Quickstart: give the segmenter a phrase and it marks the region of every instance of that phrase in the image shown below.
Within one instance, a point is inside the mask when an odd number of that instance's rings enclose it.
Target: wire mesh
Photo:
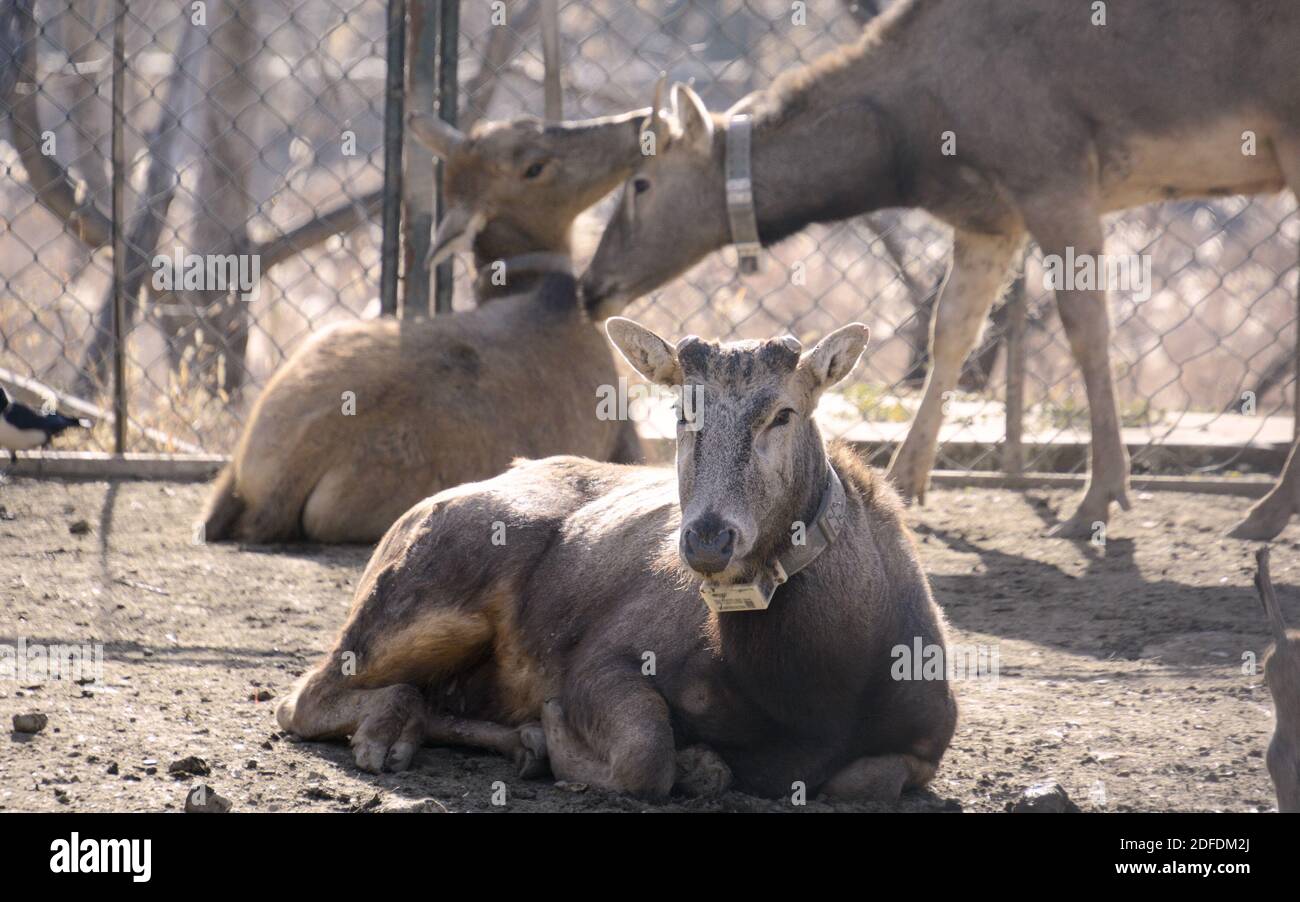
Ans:
[[[304,337],[336,320],[379,315],[386,4],[381,0],[132,0],[127,5],[126,162],[127,386],[131,402],[131,451],[230,451],[256,394]],[[1251,467],[1246,448],[1285,445],[1292,436],[1299,220],[1292,195],[1143,206],[1107,218],[1107,253],[1150,255],[1150,297],[1111,292],[1113,355],[1123,423],[1137,472],[1228,472]],[[108,243],[112,0],[19,0],[33,12],[8,74],[0,70],[0,92],[9,98],[0,140],[0,288],[0,376],[21,376],[105,407],[110,406],[111,267]],[[874,346],[850,383],[823,401],[829,431],[876,445],[878,463],[904,434],[919,403],[930,315],[951,249],[947,229],[921,211],[886,211],[829,226],[812,226],[771,250],[762,273],[740,278],[730,250],[716,254],[626,311],[662,333],[728,338],[791,333],[808,340],[852,319],[871,325]],[[573,119],[646,106],[660,72],[693,85],[712,109],[723,109],[784,72],[852,40],[885,0],[673,0],[560,0],[564,113]],[[460,11],[459,124],[542,112],[544,85],[538,0],[463,0]],[[1086,397],[1044,281],[1041,259],[1031,246],[1023,267],[1028,329],[1025,339],[1025,469],[1083,470],[1088,429]],[[948,406],[938,467],[994,470],[1005,427],[1007,307],[1000,303]],[[253,291],[213,287],[230,257],[257,267]],[[584,220],[583,266],[613,201],[606,200]],[[471,304],[466,263],[456,262],[456,308]],[[86,437],[89,447],[112,448],[107,424]],[[204,271],[192,286],[183,279],[196,257]]]

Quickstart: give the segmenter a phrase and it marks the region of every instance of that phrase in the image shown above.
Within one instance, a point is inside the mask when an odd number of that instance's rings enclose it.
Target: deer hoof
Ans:
[[[1098,533],[1098,523],[1104,531],[1106,521],[1104,517],[1096,518],[1084,514],[1080,512],[1053,527],[1048,533],[1049,537],[1071,539],[1091,539]]]
[[[399,741],[390,748],[385,760],[385,768],[391,772],[400,772],[409,768],[414,757],[419,748],[419,743],[407,741]]]
[[[550,771],[544,730],[539,723],[530,723],[519,727],[517,732],[521,747],[515,754],[514,759],[518,775],[526,780],[544,777]]]
[[[1226,533],[1227,537],[1252,541],[1261,541],[1273,539],[1288,525],[1291,515],[1291,511],[1285,511],[1275,514],[1262,511],[1252,511],[1249,515]]]
[[[926,487],[928,480],[928,473],[923,473],[916,475],[905,470],[897,472],[891,469],[888,475],[890,480],[903,500],[908,503],[923,504]]]
[[[730,787],[733,779],[731,770],[724,760],[713,750],[705,746],[697,745],[678,751],[676,757],[676,776],[673,788],[689,797],[713,797],[726,792]]]
[[[356,766],[365,772],[379,774],[385,770],[400,771],[409,767],[423,737],[423,721],[419,712],[423,702],[420,693],[413,686],[399,685],[389,687],[374,698],[368,711],[352,737],[352,745]]]
[[[389,749],[388,745],[382,742],[365,740],[359,741],[353,740],[353,747],[354,760],[358,768],[366,773],[379,774],[383,772]]]
[[[920,456],[904,444],[888,467],[887,478],[906,502],[922,505],[930,477],[931,465],[920,460]]]

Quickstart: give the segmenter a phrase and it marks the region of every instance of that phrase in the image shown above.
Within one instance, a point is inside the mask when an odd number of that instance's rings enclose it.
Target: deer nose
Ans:
[[[687,564],[698,573],[711,574],[724,570],[730,562],[736,543],[736,531],[729,527],[715,526],[711,524],[702,524],[698,527],[689,527],[682,534],[682,554]]]

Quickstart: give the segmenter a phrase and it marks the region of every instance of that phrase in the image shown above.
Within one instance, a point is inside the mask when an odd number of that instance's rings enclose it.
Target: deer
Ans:
[[[1300,442],[1293,442],[1281,474],[1269,492],[1252,506],[1245,517],[1226,532],[1229,537],[1250,540],[1264,541],[1274,539],[1288,524],[1293,514],[1300,510],[1300,457],[1297,453]]]
[[[1264,663],[1265,682],[1274,701],[1276,726],[1266,754],[1266,764],[1275,787],[1279,813],[1300,813],[1300,630],[1288,630],[1269,574],[1269,548],[1264,546],[1256,551],[1257,570],[1255,584],[1274,637],[1274,643],[1265,655]]]
[[[812,414],[822,392],[847,376],[863,353],[870,332],[856,322],[837,329],[806,353],[793,336],[725,344],[688,336],[672,344],[632,320],[616,317],[605,323],[609,340],[643,378],[682,399],[675,468],[623,465],[568,456],[521,461],[492,479],[444,490],[408,510],[379,543],[357,585],[350,613],[330,652],[296,683],[275,714],[282,729],[305,740],[350,740],[355,763],[363,772],[403,771],[424,743],[489,749],[510,759],[523,777],[545,775],[655,801],[687,785],[731,786],[771,798],[803,789],[831,798],[890,800],[931,780],[953,734],[958,711],[945,666],[922,673],[899,663],[912,647],[943,657],[946,631],[894,490],[845,445],[825,445]]]
[[[623,182],[640,156],[639,135],[648,110],[545,126],[533,118],[480,123],[467,135],[429,114],[410,118],[412,133],[443,161],[446,211],[432,240],[431,259],[435,264],[459,251],[472,250],[477,268],[474,310],[403,322],[388,318],[343,324],[311,336],[274,375],[257,400],[230,463],[218,475],[200,521],[205,541],[374,543],[412,504],[447,487],[499,474],[514,457],[574,453],[602,460],[632,462],[642,458],[634,423],[590,416],[599,387],[618,383],[614,359],[601,333],[578,304],[570,254],[570,231],[580,213]]]
[[[1162,0],[1109,6],[1064,0],[900,0],[866,26],[860,40],[782,76],[721,114],[712,114],[689,85],[673,84],[666,110],[659,90],[650,127],[656,146],[627,183],[581,286],[588,308],[609,315],[672,279],[713,251],[733,243],[746,258],[805,227],[891,207],[922,208],[953,229],[953,251],[929,338],[931,365],[912,425],[891,459],[887,474],[905,498],[923,503],[936,452],[945,402],[1028,236],[1037,241],[1047,258],[1095,267],[1104,260],[1102,215],[1140,204],[1186,197],[1300,191],[1300,72],[1294,50],[1300,43],[1300,6],[1288,0]],[[1095,278],[1061,278],[1055,292],[1057,308],[1086,389],[1091,433],[1088,480],[1076,510],[1050,530],[1059,537],[1087,537],[1109,522],[1112,501],[1129,510],[1129,459],[1121,437],[1112,372],[1106,286]]]

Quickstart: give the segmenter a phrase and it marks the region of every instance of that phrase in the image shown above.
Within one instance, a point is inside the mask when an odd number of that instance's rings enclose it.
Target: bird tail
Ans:
[[[54,425],[58,431],[73,427],[88,429],[93,428],[93,421],[86,418],[71,417],[61,414],[53,414]]]
[[[229,541],[233,538],[234,527],[244,510],[244,502],[236,493],[234,469],[233,464],[227,464],[218,475],[213,485],[202,515],[203,538],[205,542]]]

